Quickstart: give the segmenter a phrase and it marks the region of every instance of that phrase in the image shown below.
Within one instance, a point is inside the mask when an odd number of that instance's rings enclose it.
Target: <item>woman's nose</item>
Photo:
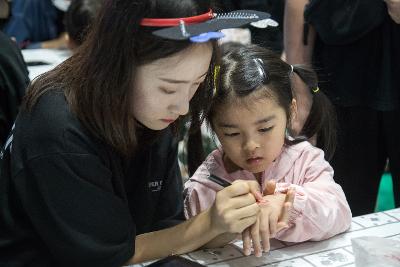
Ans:
[[[186,95],[185,97],[177,98],[176,101],[172,107],[172,112],[176,114],[181,116],[182,115],[186,115],[189,111],[189,99]]]

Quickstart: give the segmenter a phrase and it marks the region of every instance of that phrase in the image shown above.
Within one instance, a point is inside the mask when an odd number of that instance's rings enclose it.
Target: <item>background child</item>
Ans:
[[[225,47],[226,52],[222,59],[219,77],[215,77],[215,81],[218,85],[207,118],[208,123],[217,136],[221,144],[220,148],[212,152],[185,185],[185,215],[189,218],[208,208],[214,201],[216,192],[223,188],[209,179],[210,173],[231,182],[238,180],[257,180],[264,190],[271,191],[272,186],[272,193],[264,196],[266,203],[262,204],[259,221],[243,233],[244,249],[245,254],[250,254],[250,235],[256,256],[261,256],[261,239],[264,251],[269,250],[269,237],[275,237],[280,240],[294,242],[325,239],[344,231],[349,228],[351,221],[351,212],[342,189],[333,179],[333,169],[324,157],[324,151],[311,145],[306,139],[318,134],[317,143],[330,157],[335,145],[334,123],[331,105],[324,94],[318,90],[316,77],[313,71],[297,66],[290,66],[270,51],[256,46],[245,46],[236,44]],[[303,137],[291,138],[291,123],[296,113],[296,102],[292,94],[291,80],[296,74],[314,91],[314,101],[309,117],[300,133]],[[288,188],[294,188],[296,193],[292,208],[289,214],[289,226],[281,230],[276,226]]]

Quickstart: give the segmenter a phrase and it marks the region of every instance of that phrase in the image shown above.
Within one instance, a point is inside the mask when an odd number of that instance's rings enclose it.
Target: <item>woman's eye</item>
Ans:
[[[233,137],[239,135],[239,133],[224,133],[225,136],[229,137]]]
[[[273,127],[267,127],[269,128],[265,128],[259,129],[259,133],[260,132],[264,133],[269,131],[273,129]]]
[[[161,91],[166,94],[174,94],[176,91],[164,88],[160,88]]]

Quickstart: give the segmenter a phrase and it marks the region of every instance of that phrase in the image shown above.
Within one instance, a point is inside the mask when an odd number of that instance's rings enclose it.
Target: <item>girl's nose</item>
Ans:
[[[248,153],[254,153],[256,149],[260,147],[259,143],[255,140],[252,139],[248,140],[247,140],[244,145],[244,150]]]

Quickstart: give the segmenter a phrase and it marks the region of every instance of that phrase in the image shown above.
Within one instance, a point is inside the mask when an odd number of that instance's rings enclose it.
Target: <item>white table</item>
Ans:
[[[34,66],[28,66],[29,74],[29,78],[32,80],[39,75],[52,69],[59,64],[69,57],[71,54],[70,50],[45,49],[26,49],[21,51],[23,56],[26,63],[33,62],[42,62],[47,63],[46,65]]]
[[[209,249],[196,251],[182,256],[204,265],[224,267],[228,266],[247,267],[263,266],[296,267],[309,267],[322,266],[326,267],[349,266],[355,266],[351,243],[351,238],[366,236],[377,236],[396,240],[400,241],[400,209],[394,209],[388,211],[370,214],[353,218],[351,228],[346,232],[326,240],[317,242],[291,243],[283,242],[276,240],[271,240],[271,252],[265,253],[259,259],[254,256],[243,256],[241,249],[242,246],[241,241],[218,249]],[[134,266],[145,266],[145,264]]]

